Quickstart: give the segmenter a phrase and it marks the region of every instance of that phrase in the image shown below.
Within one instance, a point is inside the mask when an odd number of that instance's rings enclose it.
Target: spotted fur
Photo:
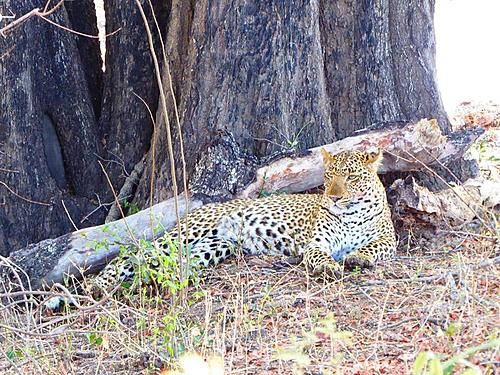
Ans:
[[[305,268],[313,275],[325,273],[331,276],[337,275],[341,269],[340,262],[344,261],[351,266],[372,266],[376,261],[392,257],[395,251],[396,239],[384,188],[377,175],[377,169],[381,159],[381,152],[370,153],[357,151],[348,151],[333,155],[322,149],[325,171],[325,189],[323,194],[274,195],[257,199],[240,199],[221,204],[208,204],[193,212],[181,222],[179,234],[176,228],[154,243],[159,252],[168,252],[172,242],[187,243],[193,260],[203,266],[215,266],[239,250],[248,255],[269,254],[302,255]],[[95,284],[101,288],[109,289],[119,281],[132,278],[134,274],[134,263],[128,258],[119,258],[106,267],[96,279]],[[186,220],[188,224],[186,233]]]

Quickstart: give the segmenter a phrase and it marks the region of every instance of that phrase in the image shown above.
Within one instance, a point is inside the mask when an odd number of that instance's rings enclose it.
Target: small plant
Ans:
[[[294,133],[291,137],[287,139],[287,143],[288,149],[295,150],[297,150],[299,145],[299,140],[303,131],[307,125],[303,125],[298,131],[299,132]]]
[[[460,329],[460,324],[459,324],[452,322],[449,324],[448,324],[445,330],[445,335],[449,337],[453,337]]]
[[[95,346],[101,346],[103,342],[103,337],[94,332],[87,334],[87,338],[89,342],[90,345]]]
[[[334,366],[340,363],[342,359],[342,354],[335,351],[335,343],[342,342],[346,344],[350,344],[351,333],[346,331],[338,331],[334,317],[330,314],[309,332],[304,332],[301,338],[291,337],[291,344],[285,349],[278,349],[277,353],[277,357],[282,360],[289,360],[294,361],[294,374],[303,374],[305,367],[311,363],[311,359],[308,353],[309,348],[314,347],[315,343],[319,340],[326,338],[330,339],[330,365]]]
[[[198,290],[200,282],[200,273],[196,263],[190,257],[190,248],[166,238],[159,248],[149,241],[139,239],[139,248],[122,246],[120,257],[125,257],[132,263],[134,270],[132,280],[121,283],[125,294],[140,311],[148,313],[137,318],[135,324],[137,330],[141,332],[145,345],[153,345],[161,349],[163,360],[168,361],[184,352],[187,340],[185,314],[186,308],[198,301],[203,294]],[[184,298],[184,291],[191,285],[195,291]],[[182,252],[182,273],[179,261],[179,252]],[[149,315],[154,312],[162,312],[153,318]]]
[[[129,202],[126,198],[123,202],[123,207],[127,212],[127,216],[133,215],[134,214],[140,211],[140,210],[139,206],[135,203],[133,202]]]
[[[467,349],[447,360],[443,361],[443,355],[432,352],[424,352],[419,354],[414,362],[413,371],[413,375],[441,375],[456,374],[455,371],[458,364],[467,367],[460,375],[478,375],[482,374],[481,370],[475,365],[468,361],[468,358],[481,351],[489,349],[498,349],[500,345],[500,340],[495,338],[488,341],[480,345]]]
[[[160,247],[167,248],[166,252],[155,247],[151,242],[144,240],[139,241],[139,251],[133,248],[127,247],[122,247],[120,257],[126,257],[134,266],[134,278],[129,284],[125,283],[125,288],[133,291],[139,288],[143,285],[153,285],[162,290],[167,291],[169,295],[175,296],[190,284],[198,285],[200,280],[199,273],[196,265],[189,256],[190,249],[173,241],[165,239]],[[181,249],[183,258],[186,262],[183,265],[184,270],[181,270],[179,262],[179,248]]]
[[[23,351],[19,349],[15,348],[9,348],[5,353],[6,357],[10,360],[17,359],[23,359],[24,357]]]
[[[361,275],[362,271],[362,268],[360,266],[356,265],[353,269],[351,273],[353,276],[357,276]]]

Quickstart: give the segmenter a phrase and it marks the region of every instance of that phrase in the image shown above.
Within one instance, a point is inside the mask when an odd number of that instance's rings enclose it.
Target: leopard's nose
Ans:
[[[335,202],[335,203],[341,199],[341,198],[342,197],[332,196],[330,197],[333,202]]]

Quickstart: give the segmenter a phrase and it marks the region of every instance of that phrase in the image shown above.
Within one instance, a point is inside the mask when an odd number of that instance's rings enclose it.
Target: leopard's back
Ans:
[[[232,252],[240,250],[245,254],[268,254],[272,255],[281,254],[290,255],[294,253],[300,253],[309,239],[322,196],[318,194],[279,194],[257,199],[248,199],[232,201],[220,204],[203,206],[181,221],[181,236],[175,229],[169,233],[169,240],[175,240],[179,243],[186,242],[186,236],[190,247],[191,256],[198,259],[205,265],[212,265],[218,263],[228,257]]]

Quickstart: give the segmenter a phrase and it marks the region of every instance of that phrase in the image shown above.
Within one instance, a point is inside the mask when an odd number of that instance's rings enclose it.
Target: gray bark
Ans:
[[[135,165],[149,149],[153,127],[149,112],[156,113],[158,102],[158,88],[154,76],[152,59],[144,28],[144,24],[135,1],[110,0],[104,2],[106,15],[106,32],[110,34],[120,29],[120,31],[106,39],[106,70],[104,75],[102,112],[99,121],[103,134],[102,141],[105,145],[105,150],[101,156],[108,161],[105,166],[117,192]],[[152,1],[160,30],[164,30],[166,26],[166,21],[169,11],[169,1]],[[160,51],[159,39],[148,2],[144,0],[143,7],[155,36],[155,48]]]
[[[444,132],[449,130],[448,121],[440,99],[435,80],[435,49],[433,19],[434,0],[399,2],[386,0],[375,2],[347,0],[333,2],[329,1],[248,2],[243,0],[198,1],[193,4],[174,0],[166,41],[167,51],[186,149],[185,155],[191,182],[196,162],[209,164],[211,142],[218,142],[219,133],[230,133],[239,145],[238,154],[245,154],[258,159],[289,150],[302,150],[346,137],[361,129],[373,129],[411,122],[423,118],[436,118]],[[136,197],[138,204],[145,205],[150,192],[150,181],[154,178],[154,202],[172,197],[170,175],[168,153],[156,155],[155,172],[150,154]],[[163,113],[157,113],[158,131],[155,135],[158,149],[164,149],[166,144]],[[175,156],[179,186],[181,183],[180,154],[177,138]],[[171,128],[176,122],[171,98],[169,112]],[[212,181],[224,180],[218,169],[214,169]],[[165,69],[163,80],[166,87],[171,83]],[[223,190],[223,186],[211,186],[212,190]]]
[[[12,250],[51,236],[58,236],[74,229],[62,204],[64,202],[71,217],[78,222],[94,208],[94,192],[105,189],[105,182],[96,166],[97,159],[95,155],[101,153],[100,136],[91,99],[87,89],[89,76],[85,74],[75,35],[56,27],[37,17],[33,17],[4,37],[0,37],[0,179],[0,254],[7,254]],[[13,13],[20,16],[37,7],[43,8],[46,0],[16,1],[7,0],[2,6],[2,15]],[[64,26],[71,27],[65,8],[61,7],[48,18]],[[97,61],[99,57],[97,40],[94,40],[94,47],[86,49],[87,53],[94,53],[93,59]],[[88,14],[89,2],[82,2],[80,14]],[[102,219],[97,214],[86,225],[95,225]],[[84,31],[96,34],[96,29]]]
[[[69,215],[78,227],[101,224],[106,214],[103,203],[112,201],[111,190],[98,163],[100,159],[117,191],[133,166],[148,151],[152,128],[150,116],[145,105],[135,94],[141,97],[154,113],[157,105],[158,90],[152,76],[152,62],[140,15],[133,1],[106,1],[108,32],[122,30],[107,39],[106,73],[103,78],[98,40],[77,35],[56,27],[37,17],[32,17],[0,39],[0,144],[0,223],[0,254],[6,255],[11,251],[48,237],[54,237],[72,231],[73,227],[62,203],[66,205]],[[98,35],[93,0],[65,2],[49,17],[52,21],[81,33]],[[44,9],[45,0],[8,1],[1,5],[1,14],[21,16],[36,8]],[[168,2],[154,2],[160,28],[164,29],[168,12]],[[3,19],[0,28],[12,20]],[[151,20],[150,11],[146,6],[146,12]]]

